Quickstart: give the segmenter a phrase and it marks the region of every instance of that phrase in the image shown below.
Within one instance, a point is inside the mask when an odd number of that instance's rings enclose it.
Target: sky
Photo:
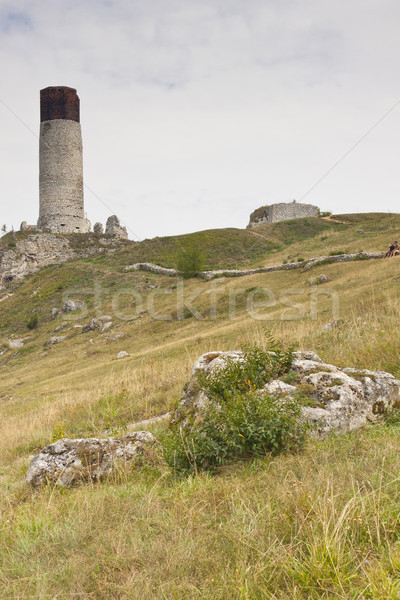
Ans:
[[[39,213],[38,160],[40,113],[40,88],[63,85],[76,88],[80,97],[84,160],[85,210],[92,224],[116,213],[135,240],[215,228],[247,226],[250,213],[259,206],[296,199],[335,213],[380,211],[398,212],[400,192],[399,152],[400,148],[400,45],[398,31],[400,3],[396,0],[87,0],[0,0],[0,59],[1,69],[0,104],[1,224],[18,229],[22,220],[35,224]]]

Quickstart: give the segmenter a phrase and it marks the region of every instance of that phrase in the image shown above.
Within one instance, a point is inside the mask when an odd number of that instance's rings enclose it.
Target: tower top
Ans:
[[[59,119],[72,120],[80,123],[80,103],[76,89],[64,86],[57,86],[44,88],[40,92],[41,122],[46,121]]]

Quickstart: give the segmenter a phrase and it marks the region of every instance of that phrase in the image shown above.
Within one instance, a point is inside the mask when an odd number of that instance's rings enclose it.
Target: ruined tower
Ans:
[[[79,98],[74,88],[64,87],[48,87],[40,91],[41,113],[39,157],[39,170],[40,208],[38,224],[39,229],[56,233],[85,233],[90,231],[90,222],[85,218],[84,207],[82,151],[82,140],[80,122],[80,109]]]

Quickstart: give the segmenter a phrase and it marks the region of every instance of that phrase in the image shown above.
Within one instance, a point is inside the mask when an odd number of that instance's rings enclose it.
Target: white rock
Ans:
[[[325,332],[330,331],[338,327],[339,326],[339,322],[337,321],[327,322],[321,329],[321,332]]]
[[[47,341],[45,345],[48,346],[54,345],[66,339],[66,336],[53,336]]]
[[[49,483],[64,487],[71,487],[85,481],[98,481],[104,477],[113,473],[119,466],[142,463],[147,457],[151,459],[158,442],[152,434],[146,431],[137,431],[124,436],[120,439],[115,438],[99,439],[95,438],[79,439],[61,439],[46,447],[37,455],[31,461],[26,478],[26,482],[36,487]]]
[[[311,405],[302,407],[302,416],[314,426],[312,434],[316,436],[324,436],[334,431],[343,433],[362,427],[368,422],[373,422],[380,418],[386,410],[400,404],[400,381],[389,373],[350,368],[343,368],[324,363],[314,352],[295,352],[291,370],[298,373],[300,388],[287,384],[279,380],[270,381],[259,392],[266,391],[270,394],[285,397],[295,397],[297,390],[304,394],[301,384],[308,384]],[[209,373],[222,366],[228,357],[232,360],[243,360],[243,353],[239,351],[227,352],[215,351],[201,356],[194,365],[191,379],[186,386],[172,419],[172,423],[188,424],[187,413],[196,420],[201,417],[202,409],[211,401],[201,389],[197,380],[198,373],[202,371]]]
[[[24,346],[24,340],[21,338],[18,339],[8,340],[8,344],[10,348],[20,348]]]
[[[63,313],[64,312],[74,312],[78,310],[84,306],[84,303],[80,301],[76,301],[69,299],[62,306]]]
[[[117,355],[117,359],[121,359],[126,357],[130,355],[125,351],[120,351]]]

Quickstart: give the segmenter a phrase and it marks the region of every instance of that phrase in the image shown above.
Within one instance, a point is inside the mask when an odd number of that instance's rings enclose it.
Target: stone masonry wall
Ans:
[[[85,233],[90,231],[90,223],[84,216],[82,148],[81,126],[77,121],[65,119],[55,119],[42,122],[40,130],[40,176],[39,180],[40,194],[40,210],[38,226],[41,230],[57,233]]]
[[[294,202],[289,203],[279,203],[264,207],[253,212],[250,216],[250,221],[247,228],[251,228],[268,223],[272,223],[299,218],[316,217],[319,215],[319,208],[313,205]]]

